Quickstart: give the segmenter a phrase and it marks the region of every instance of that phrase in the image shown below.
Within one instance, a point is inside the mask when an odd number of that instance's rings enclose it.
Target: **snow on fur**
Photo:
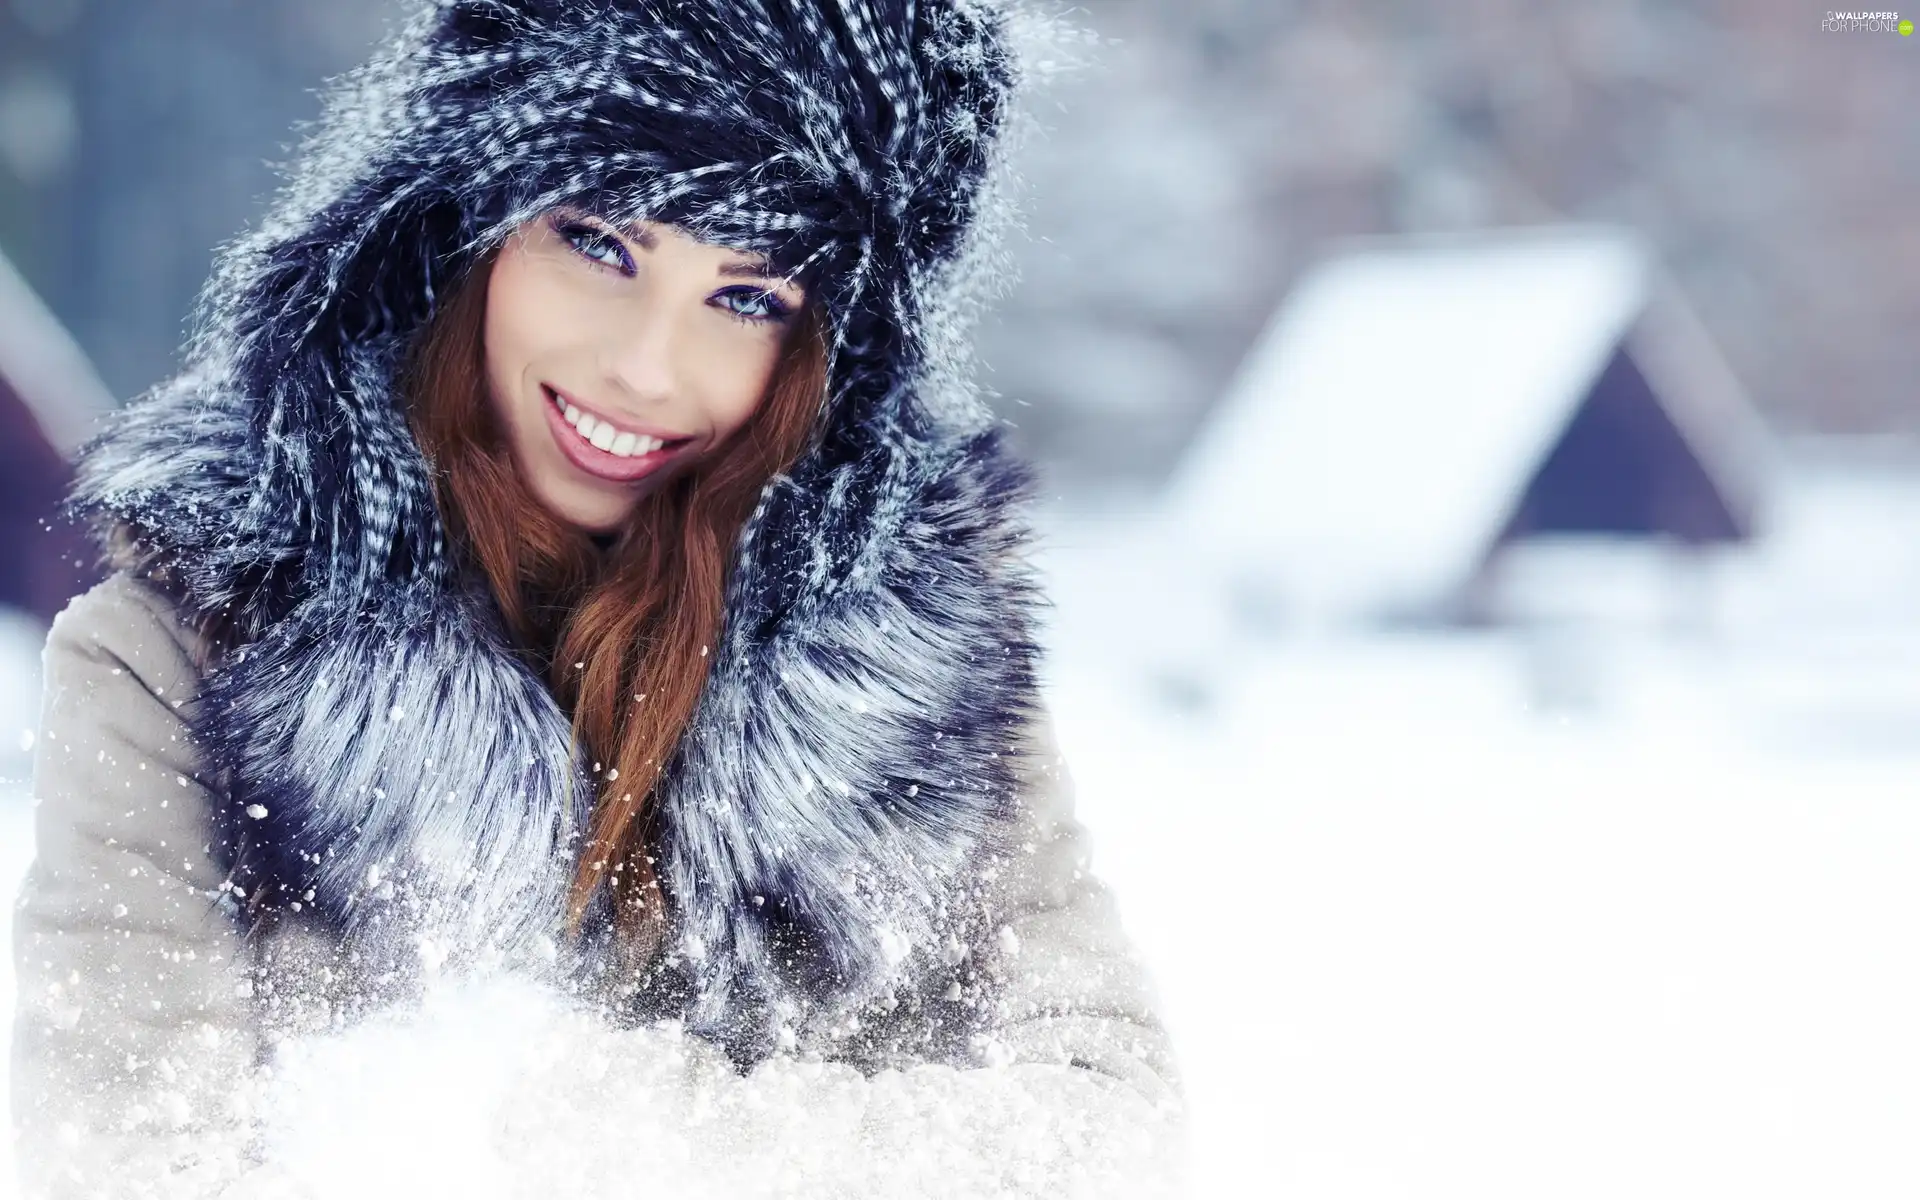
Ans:
[[[1007,754],[1034,705],[1033,582],[1020,557],[1031,477],[964,378],[965,321],[1002,276],[985,236],[1004,218],[997,163],[1023,67],[1014,47],[1035,25],[1005,4],[974,0],[438,0],[424,5],[369,65],[340,81],[284,190],[259,228],[225,248],[202,298],[187,364],[85,448],[71,507],[101,530],[132,534],[141,566],[164,567],[192,612],[232,614],[249,649],[215,671],[194,732],[231,785],[221,852],[254,902],[309,904],[346,934],[377,924],[403,898],[413,920],[459,915],[463,931],[518,942],[554,929],[587,783],[557,704],[508,651],[493,605],[455,572],[424,460],[408,433],[394,385],[397,363],[447,283],[522,220],[564,201],[617,221],[646,216],[769,258],[824,299],[833,332],[825,437],[788,473],[771,481],[738,544],[720,653],[690,731],[660,788],[659,853],[681,909],[671,960],[687,973],[689,1027],[755,1059],[796,1014],[878,998],[969,930],[964,891],[992,855],[1016,785]]]

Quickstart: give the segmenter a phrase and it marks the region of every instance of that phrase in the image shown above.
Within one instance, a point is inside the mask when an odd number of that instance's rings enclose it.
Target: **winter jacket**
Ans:
[[[258,1165],[251,1079],[278,1038],[307,1036],[358,1010],[390,964],[358,962],[322,921],[289,911],[252,941],[243,934],[231,885],[208,849],[222,790],[192,741],[207,653],[162,592],[122,570],[75,600],[55,619],[45,652],[45,707],[34,759],[36,856],[14,907],[13,942],[18,985],[11,1080],[22,1198],[108,1195],[197,1197],[262,1194],[275,1164]],[[1133,955],[1110,892],[1089,869],[1090,836],[1074,814],[1072,785],[1044,714],[1028,731],[1013,855],[991,902],[1001,921],[990,939],[970,949],[968,967],[992,982],[997,1014],[983,1064],[944,1077],[954,1103],[991,1109],[996,1095],[1039,1095],[1112,1170],[1139,1169],[1139,1157],[1101,1141],[1149,1130],[1178,1142],[1179,1077],[1146,970]],[[927,1113],[888,1115],[894,1129],[868,1132],[869,1144],[944,1136]],[[1031,1126],[1037,1117],[1030,1103],[1008,1118]],[[881,1195],[916,1194],[895,1179]],[[1129,1194],[1110,1178],[1102,1195]]]
[[[670,1021],[743,1074],[794,1057],[833,1061],[873,1082],[923,1068],[998,1118],[924,1139],[869,1104],[860,1138],[998,1148],[1011,1174],[991,1191],[1060,1193],[1033,1159],[1124,1174],[1176,1079],[1146,985],[1087,862],[1037,688],[1039,586],[1026,557],[1033,476],[968,378],[967,321],[1003,281],[990,236],[1002,222],[1000,153],[1038,23],[1004,0],[424,0],[386,48],[340,84],[266,219],[220,253],[180,373],[127,405],[81,452],[69,512],[92,527],[121,573],[68,608],[48,643],[46,729],[39,749],[40,853],[17,914],[22,1008],[14,1080],[31,1187],[81,1175],[118,1186],[227,1167],[207,1129],[255,1125],[223,1083],[270,1047],[412,1001],[430,979],[507,968],[580,990],[630,1036]],[[828,390],[807,450],[762,491],[731,549],[721,630],[697,707],[650,800],[649,852],[673,905],[668,939],[642,987],[612,962],[603,919],[580,944],[555,936],[595,780],[563,710],[510,644],[494,601],[442,524],[430,467],[410,434],[399,377],[407,351],[453,280],[523,222],[564,201],[619,224],[644,216],[768,260],[818,300],[829,331]],[[824,1194],[912,1194],[915,1188],[873,1175]],[[219,652],[187,633],[216,618],[228,631]],[[862,1088],[831,1072],[812,1083],[858,1102]]]

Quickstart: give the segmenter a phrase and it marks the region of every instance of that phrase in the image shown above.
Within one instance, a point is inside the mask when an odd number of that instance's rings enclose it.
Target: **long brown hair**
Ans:
[[[642,962],[657,951],[665,931],[665,902],[648,848],[652,792],[693,714],[719,645],[727,570],[734,541],[768,479],[792,465],[813,435],[826,392],[826,350],[819,313],[811,303],[796,316],[767,394],[747,423],[697,467],[642,500],[605,553],[585,532],[558,519],[537,502],[520,477],[487,397],[483,330],[492,252],[475,261],[413,344],[403,383],[414,437],[433,468],[439,510],[457,552],[483,572],[523,659],[545,678],[593,765],[596,796],[568,896],[567,931],[576,934],[601,885],[609,888],[621,948]]]

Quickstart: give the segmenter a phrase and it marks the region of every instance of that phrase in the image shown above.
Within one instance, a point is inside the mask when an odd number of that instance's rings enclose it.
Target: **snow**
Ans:
[[[1920,740],[1920,485],[1856,472],[1797,482],[1760,550],[1712,568],[1706,619],[1687,627],[1618,596],[1586,615],[1594,672],[1577,696],[1539,688],[1538,641],[1518,633],[1258,632],[1210,607],[1208,580],[1165,572],[1167,546],[1144,518],[1056,514],[1044,563],[1056,601],[1046,684],[1101,874],[1158,979],[1194,1103],[1194,1197],[1285,1195],[1309,1198],[1912,1195],[1920,1184],[1910,1136],[1920,1117],[1920,959],[1909,951],[1920,894],[1920,807],[1912,802]],[[477,1098],[505,1084],[559,1100],[567,1084],[525,1066],[561,1038],[571,1059],[620,1065],[556,1009],[506,988],[415,1027],[369,1025],[356,1041],[306,1046],[283,1075],[283,1147],[353,1183],[336,1135],[377,1146],[473,1115]],[[593,1172],[585,1148],[644,1137],[656,1195],[697,1196],[717,1178],[751,1196],[782,1142],[817,1171],[850,1170],[844,1135],[861,1101],[844,1075],[775,1075],[726,1093],[688,1057],[673,1112],[609,1092],[580,1124],[554,1119],[555,1106],[519,1105],[518,1145],[547,1149],[538,1170]],[[0,872],[10,884],[24,865],[26,806],[0,805]],[[503,1171],[479,1153],[442,1166],[482,1196]],[[952,1080],[899,1078],[891,1109],[952,1092]],[[948,1195],[984,1194],[965,1164],[936,1163]],[[922,1127],[1020,1109],[955,1102]],[[762,1148],[715,1163],[701,1129]],[[963,1133],[987,1147],[1013,1146],[1017,1123]]]
[[[1154,1176],[1167,1168],[1159,1147],[1129,1137],[1146,1104],[1125,1099],[1124,1088],[1070,1068],[1035,1066],[965,1071],[929,1065],[864,1077],[847,1065],[775,1059],[742,1076],[708,1042],[683,1036],[672,1023],[616,1033],[529,983],[504,977],[432,993],[420,1014],[369,1020],[338,1037],[290,1042],[279,1058],[279,1075],[263,1100],[269,1159],[320,1197],[453,1194],[483,1200],[568,1194],[725,1200],[863,1196],[951,1198],[1009,1195],[1121,1200],[1169,1194]]]
[[[1644,663],[1636,711],[1603,720],[1529,715],[1499,680],[1515,672],[1508,646],[1381,643],[1276,652],[1259,660],[1221,702],[1227,717],[1211,727],[1114,705],[1098,680],[1061,681],[1062,740],[1100,834],[1094,865],[1118,887],[1129,928],[1156,967],[1195,1101],[1199,1195],[1398,1196],[1909,1194],[1920,1178],[1906,1149],[1920,1106],[1920,969],[1902,948],[1919,901],[1920,809],[1912,804],[1913,761],[1849,762],[1768,749],[1714,719],[1726,698],[1680,670]]]
[[[1050,690],[1095,846],[1093,868],[1116,887],[1127,928],[1154,967],[1195,1107],[1195,1196],[1401,1197],[1912,1195],[1920,1182],[1910,1134],[1920,1116],[1920,962],[1907,949],[1920,899],[1920,817],[1912,782],[1920,765],[1920,483],[1844,471],[1793,480],[1772,538],[1750,557],[1710,565],[1692,625],[1622,598],[1562,597],[1594,676],[1555,707],[1533,632],[1421,635],[1330,629],[1257,633],[1221,612],[1204,579],[1156,573],[1178,558],[1155,514],[1058,517],[1047,568],[1057,603]]]

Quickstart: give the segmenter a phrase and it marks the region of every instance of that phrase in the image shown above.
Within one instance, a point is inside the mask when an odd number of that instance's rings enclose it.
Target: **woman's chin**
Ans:
[[[614,495],[605,487],[548,480],[533,490],[546,509],[564,523],[590,534],[611,533],[620,528],[630,516],[637,502],[637,497],[630,488]]]

